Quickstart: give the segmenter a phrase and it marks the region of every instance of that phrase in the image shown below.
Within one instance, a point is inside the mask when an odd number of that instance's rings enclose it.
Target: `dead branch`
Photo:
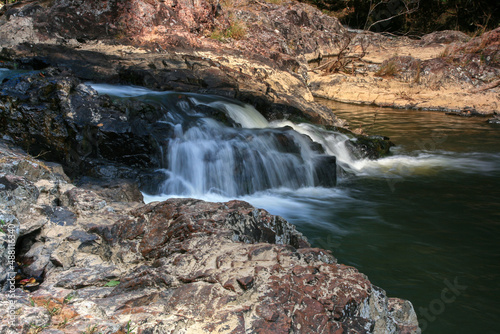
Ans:
[[[471,91],[471,93],[477,93],[488,90],[494,88],[498,86],[500,86],[500,79],[498,80],[497,80],[481,87]]]
[[[380,23],[389,21],[393,19],[402,15],[406,15],[411,14],[418,10],[420,2],[416,0],[416,7],[410,9],[408,5],[412,2],[410,1],[402,1],[403,5],[404,3],[405,10],[402,11],[398,13],[396,13],[392,16],[384,19],[378,20],[373,23],[367,28],[366,27],[366,26],[371,15],[374,9],[379,5],[383,3],[387,3],[387,1],[381,0],[381,1],[371,8],[367,16],[367,20],[365,24],[365,30],[369,30],[375,25]]]

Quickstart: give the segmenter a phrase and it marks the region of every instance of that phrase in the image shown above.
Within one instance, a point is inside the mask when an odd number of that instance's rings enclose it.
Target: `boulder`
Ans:
[[[82,188],[69,184],[54,172],[47,172],[46,177],[31,184],[41,195],[26,204],[28,209],[11,215],[13,220],[18,219],[21,231],[16,241],[16,258],[22,265],[17,271],[14,310],[15,316],[10,322],[7,308],[0,309],[0,332],[28,333],[33,327],[56,333],[83,332],[90,329],[106,333],[131,330],[149,332],[246,333],[249,329],[254,333],[285,332],[316,332],[420,333],[413,306],[407,301],[387,297],[384,291],[371,284],[367,277],[351,267],[339,264],[329,251],[311,247],[303,235],[284,219],[240,201],[212,203],[191,199],[172,199],[145,205],[123,195],[121,191],[108,193],[107,184],[93,185],[87,180]],[[12,150],[6,144],[2,150],[3,159],[30,160],[33,164],[42,162]],[[35,231],[29,232],[23,227],[30,221],[43,221]],[[7,180],[15,176],[16,167],[3,164]],[[0,300],[7,303],[10,295],[2,292]],[[60,182],[54,188],[49,185],[56,181]],[[34,281],[29,288],[26,280]],[[48,193],[58,199],[52,201]]]
[[[61,162],[70,176],[74,177],[83,173],[106,176],[106,172],[101,171],[99,166],[114,163],[119,166],[140,167],[158,167],[155,148],[147,129],[153,129],[155,121],[161,116],[152,106],[132,101],[114,104],[107,96],[99,96],[96,91],[81,83],[78,79],[66,72],[52,68],[39,72],[35,72],[5,80],[0,91],[0,132],[6,134],[16,143],[35,155],[41,155],[48,160]]]
[[[346,141],[346,146],[357,159],[362,159],[366,158],[371,159],[375,159],[386,156],[390,154],[390,148],[395,145],[387,137],[379,136],[364,136],[360,135],[353,139]]]

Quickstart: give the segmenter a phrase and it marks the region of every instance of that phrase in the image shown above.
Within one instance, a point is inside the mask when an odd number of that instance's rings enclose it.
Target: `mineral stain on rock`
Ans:
[[[35,183],[35,190],[43,194],[48,192],[59,199],[55,202],[47,196],[41,196],[20,207],[5,207],[10,212],[17,212],[19,227],[39,220],[39,228],[30,234],[19,234],[18,242],[26,248],[22,253],[30,258],[22,272],[43,275],[37,291],[29,292],[18,289],[17,317],[12,325],[3,320],[0,326],[6,330],[24,332],[27,324],[33,321],[53,329],[66,320],[63,332],[85,331],[90,324],[104,331],[116,331],[130,320],[144,331],[168,331],[243,333],[250,327],[255,333],[284,332],[329,332],[359,330],[377,333],[387,332],[376,328],[394,328],[393,333],[418,332],[418,325],[412,306],[396,306],[406,301],[388,298],[354,268],[338,264],[329,251],[312,248],[302,235],[287,221],[243,202],[213,203],[190,199],[174,199],[145,205],[137,202],[104,201],[107,192],[105,188],[95,188],[95,192],[70,185],[59,173],[49,172],[50,182]],[[24,200],[31,192],[18,190],[32,187],[26,176],[16,178],[18,187],[2,191],[16,192]],[[7,144],[1,143],[3,158],[33,159],[12,151]],[[8,180],[18,164],[0,164]],[[111,286],[109,281],[118,281],[119,285]],[[43,206],[52,208],[34,210]],[[7,308],[1,312],[6,317]]]

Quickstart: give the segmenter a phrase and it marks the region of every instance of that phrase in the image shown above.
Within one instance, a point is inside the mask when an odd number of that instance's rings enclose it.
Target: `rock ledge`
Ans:
[[[249,331],[256,333],[419,333],[417,319],[410,302],[394,298],[387,298],[384,291],[372,285],[365,276],[353,268],[338,263],[329,251],[310,247],[306,239],[287,221],[243,202],[211,203],[190,199],[172,199],[145,205],[138,200],[137,189],[128,184],[120,188],[116,183],[111,192],[108,185],[77,187],[71,184],[59,165],[39,161],[1,141],[0,170],[1,218],[14,226],[17,260],[21,265],[16,282],[15,315],[11,324],[5,307],[0,310],[0,333],[25,333],[38,328],[40,333],[80,333],[90,329],[105,333],[120,333],[132,328],[138,333],[245,333]],[[27,277],[37,281],[30,288],[21,280]],[[10,286],[4,275],[1,279],[5,290]],[[6,248],[1,248],[2,262],[6,257]],[[6,303],[9,295],[2,292],[1,299]],[[1,234],[2,242],[8,236]]]

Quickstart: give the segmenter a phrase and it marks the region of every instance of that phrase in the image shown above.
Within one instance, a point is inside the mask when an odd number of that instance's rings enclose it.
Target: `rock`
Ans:
[[[260,3],[236,3],[216,11],[211,3],[204,0],[195,6],[188,1],[166,2],[156,5],[146,0],[134,0],[120,5],[92,0],[83,4],[69,4],[65,1],[59,0],[33,11],[27,6],[18,5],[17,13],[24,14],[0,17],[1,34],[0,39],[10,48],[3,51],[6,60],[28,59],[35,49],[38,61],[25,61],[23,66],[38,68],[49,65],[71,68],[78,77],[86,80],[129,83],[160,90],[190,91],[232,97],[253,105],[271,119],[287,117],[298,120],[302,119],[332,125],[340,124],[331,111],[315,103],[307,85],[307,59],[335,52],[339,33],[345,32],[337,19],[328,16],[305,4],[291,2],[289,6],[271,5]],[[218,31],[231,31],[240,21],[246,32],[240,40],[230,38],[222,43],[211,36]],[[15,30],[21,30],[27,33],[12,37]],[[40,36],[44,43],[31,39],[32,35]],[[81,19],[83,14],[92,16],[92,20]],[[65,20],[51,19],[64,16]],[[192,52],[193,47],[201,51]],[[175,49],[182,52],[169,52]]]
[[[93,191],[104,198],[106,200],[114,202],[143,202],[143,196],[137,184],[137,183],[127,180],[113,179],[115,180],[103,180],[81,179],[78,185],[82,188],[88,189]]]
[[[141,116],[152,108],[134,101],[135,112],[129,121],[126,111],[128,107],[126,103],[114,106],[107,97],[98,97],[95,91],[78,89],[81,85],[75,77],[61,74],[58,70],[53,69],[42,76],[38,73],[19,76],[4,83],[0,92],[0,116],[3,125],[0,130],[11,137],[15,143],[24,147],[33,154],[41,154],[47,159],[63,163],[66,169],[73,176],[81,174],[83,170],[92,171],[99,161],[108,161],[132,167],[143,166],[158,166],[155,157],[155,146],[151,145],[148,130],[157,119],[146,120]],[[102,172],[95,172],[96,176],[101,176]],[[44,166],[41,170],[49,168]]]
[[[496,114],[492,117],[493,118],[488,119],[488,123],[495,124],[500,124],[500,115]]]
[[[315,185],[323,187],[335,187],[337,180],[337,171],[336,156],[330,156],[326,155],[324,156],[320,156],[315,162],[316,170]]]
[[[376,74],[383,77],[394,77],[400,79],[400,80],[409,82],[416,79],[421,72],[421,61],[410,56],[396,56],[388,59],[383,62],[380,66]]]
[[[24,277],[41,276],[37,290],[30,292],[17,290],[16,319],[11,326],[4,320],[0,323],[0,331],[27,332],[32,323],[49,332],[81,332],[93,327],[109,333],[132,326],[144,332],[162,331],[244,333],[250,329],[255,332],[321,332],[352,331],[380,333],[419,333],[415,312],[408,301],[386,298],[385,292],[371,284],[366,277],[353,268],[338,263],[329,251],[313,248],[293,226],[281,218],[243,202],[211,203],[190,199],[177,199],[147,204],[128,202],[124,207],[121,195],[107,197],[105,206],[99,193],[106,194],[106,188],[86,183],[82,184],[95,190],[66,185],[60,175],[49,173],[32,185],[46,188],[54,181],[60,182],[53,194],[59,199],[55,202],[47,196],[40,196],[36,203],[30,203],[26,212],[31,213],[34,219],[46,221],[34,231],[20,236],[17,242],[18,260],[29,262],[19,270]],[[6,149],[3,156],[21,158],[21,154]],[[27,213],[20,221],[21,228],[31,215]],[[7,320],[5,308],[0,310],[1,318]],[[15,173],[15,168],[4,167],[11,173]],[[7,180],[14,174],[6,174]]]
[[[357,136],[356,138],[348,140],[346,143],[346,145],[357,158],[360,159],[366,158],[371,159],[375,159],[389,155],[390,151],[390,147],[395,146],[387,137],[375,136]]]
[[[0,176],[0,202],[5,209],[19,214],[26,210],[30,204],[35,203],[39,195],[38,189],[27,179],[17,176],[2,173]]]
[[[446,30],[444,31],[438,31],[427,34],[421,37],[420,43],[424,46],[437,43],[438,44],[448,44],[456,42],[464,43],[469,41],[471,37],[466,34],[459,31]]]

